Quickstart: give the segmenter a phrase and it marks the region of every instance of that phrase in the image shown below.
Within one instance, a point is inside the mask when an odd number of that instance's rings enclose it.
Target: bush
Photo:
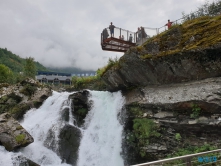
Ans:
[[[27,96],[30,96],[34,94],[37,89],[37,87],[33,85],[27,84],[26,84],[20,92],[21,93],[22,93]]]
[[[139,147],[141,157],[142,157],[146,156],[146,152],[144,148],[142,147],[145,147],[149,145],[149,139],[152,137],[160,137],[161,135],[157,130],[158,126],[155,124],[153,120],[149,119],[134,119],[133,122],[133,132],[137,142],[137,146]]]

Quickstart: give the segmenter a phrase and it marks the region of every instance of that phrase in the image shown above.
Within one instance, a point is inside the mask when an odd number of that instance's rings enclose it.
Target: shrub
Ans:
[[[137,142],[137,146],[139,147],[141,157],[142,157],[146,156],[146,152],[144,148],[142,147],[145,147],[149,145],[149,139],[152,137],[160,137],[161,135],[157,130],[158,126],[155,124],[153,120],[149,119],[134,119],[133,122],[133,132]]]
[[[178,133],[176,133],[175,138],[176,140],[180,141],[182,138],[180,134]]]
[[[192,104],[192,114],[189,116],[192,118],[198,118],[200,114],[201,108],[196,104]]]

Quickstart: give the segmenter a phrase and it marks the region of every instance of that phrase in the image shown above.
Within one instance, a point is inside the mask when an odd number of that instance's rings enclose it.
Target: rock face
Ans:
[[[220,16],[214,17],[204,17],[184,22],[182,25],[177,25],[166,31],[147,40],[142,46],[132,47],[114,64],[109,64],[101,77],[107,85],[109,91],[115,91],[122,90],[126,99],[126,118],[123,139],[123,150],[122,154],[125,159],[127,165],[136,164],[166,158],[170,155],[174,156],[183,155],[203,151],[207,151],[221,147],[221,142],[219,138],[221,133],[221,55],[221,44],[219,34],[221,31],[220,25],[221,21]]]
[[[140,163],[152,160],[157,160],[162,158],[166,158],[168,154],[172,154],[180,149],[184,149],[192,146],[203,147],[209,146],[204,150],[211,150],[208,148],[213,146],[217,148],[221,148],[221,142],[219,139],[221,132],[221,77],[216,78],[211,78],[199,81],[195,81],[184,83],[156,86],[150,86],[136,89],[129,91],[124,94],[126,98],[127,119],[125,126],[124,153],[129,154],[127,160],[129,164],[133,164]],[[136,134],[136,130],[134,127],[134,119],[145,119],[152,120],[157,127],[153,130],[158,131],[159,135],[154,135],[145,140],[149,143],[144,144],[140,148],[138,144],[140,142],[135,139],[131,139],[131,135]],[[141,158],[140,149],[145,150],[146,155]]]
[[[77,128],[68,124],[65,124],[61,129],[58,136],[58,139],[55,139],[55,131],[52,129],[50,130],[44,143],[45,146],[55,152],[62,160],[62,162],[64,162],[72,165],[75,166],[78,158],[78,150],[80,143],[81,135],[81,131]]]
[[[90,108],[92,103],[88,100],[89,95],[89,91],[85,90],[81,91],[80,91],[73,94],[69,96],[69,100],[70,99],[72,100],[72,104],[73,108],[72,112],[75,118],[77,124],[76,125],[80,127],[81,126],[82,126],[84,122],[84,118],[85,118]]]
[[[221,22],[219,16],[212,18],[204,17],[189,21],[187,21],[181,25],[172,27],[171,29],[149,39],[141,46],[136,47],[132,47],[120,58],[119,62],[114,65],[103,74],[102,78],[107,85],[110,91],[115,91],[134,87],[154,85],[160,85],[185,82],[221,76],[221,59],[220,55],[221,51],[221,44],[219,36],[221,30],[220,26]]]
[[[69,125],[65,125],[62,129],[59,135],[59,152],[59,156],[61,156],[62,160],[69,164],[76,165],[76,164],[78,157],[78,150],[80,143],[81,135],[81,131],[75,127]]]
[[[43,86],[36,81],[32,79],[27,79],[16,85],[8,86],[10,85],[0,86],[0,114],[6,112],[10,113],[15,119],[20,120],[26,112],[28,110],[31,108],[36,108],[40,107],[44,100],[48,98],[52,93],[51,88]]]
[[[19,164],[19,166],[41,166],[36,163],[28,159],[23,156],[20,155],[12,158],[13,162],[14,164],[15,162],[15,165]]]
[[[66,108],[62,110],[61,115],[63,121],[65,121],[65,124],[61,129],[58,135],[58,139],[56,141],[55,136],[55,131],[52,129],[50,130],[44,143],[44,145],[55,152],[62,160],[64,162],[72,165],[75,166],[78,158],[78,151],[80,144],[81,135],[81,131],[76,127],[68,124],[70,116],[69,113],[69,108]],[[85,90],[77,92],[69,96],[70,102],[72,102],[72,106],[73,110],[71,110],[75,120],[74,121],[76,126],[83,126],[84,122],[84,118],[85,118],[88,112],[91,105],[91,104],[88,98],[89,96],[89,91]]]
[[[7,113],[5,113],[0,115],[0,144],[4,146],[8,151],[12,151],[20,147],[24,147],[28,145],[34,141],[32,137],[18,122]]]
[[[140,52],[136,51],[132,49],[126,52],[124,56],[120,60],[119,65],[110,69],[104,74],[102,78],[107,85],[110,91],[115,91],[125,89],[132,87],[144,86],[153,85],[159,85],[177,83],[192,81],[221,76],[221,45],[217,45],[212,48],[208,48],[203,50],[198,50],[182,51],[178,53],[160,57],[156,57],[145,59],[140,58]],[[149,52],[146,50],[147,53],[151,53]]]

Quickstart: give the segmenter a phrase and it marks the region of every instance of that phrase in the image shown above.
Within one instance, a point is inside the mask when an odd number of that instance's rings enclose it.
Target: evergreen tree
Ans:
[[[36,71],[37,71],[36,68],[34,60],[34,58],[28,57],[30,58],[26,58],[26,63],[24,67],[24,76],[29,77],[35,79]]]
[[[13,81],[13,72],[6,66],[2,64],[0,64],[0,83],[12,83]]]

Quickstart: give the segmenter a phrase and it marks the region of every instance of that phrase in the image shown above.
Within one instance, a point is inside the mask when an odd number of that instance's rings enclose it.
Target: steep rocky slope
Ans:
[[[214,17],[203,17],[193,20],[187,21],[181,25],[175,25],[169,30],[149,39],[141,46],[130,48],[115,64],[110,67],[103,73],[102,78],[110,91],[115,91],[122,90],[127,102],[125,106],[127,111],[125,124],[123,146],[123,154],[128,165],[161,159],[171,156],[176,156],[219,148],[221,147],[221,143],[219,139],[221,128],[221,44],[221,15]]]
[[[134,87],[152,85],[158,85],[176,83],[185,82],[193,80],[199,80],[214,77],[221,76],[221,36],[220,38],[221,30],[221,16],[217,16],[215,17],[203,17],[199,19],[188,21],[181,25],[177,25],[168,31],[166,31],[150,39],[143,45],[138,47],[134,47],[130,49],[122,56],[118,62],[103,74],[102,78],[107,85],[110,91],[115,91]]]

